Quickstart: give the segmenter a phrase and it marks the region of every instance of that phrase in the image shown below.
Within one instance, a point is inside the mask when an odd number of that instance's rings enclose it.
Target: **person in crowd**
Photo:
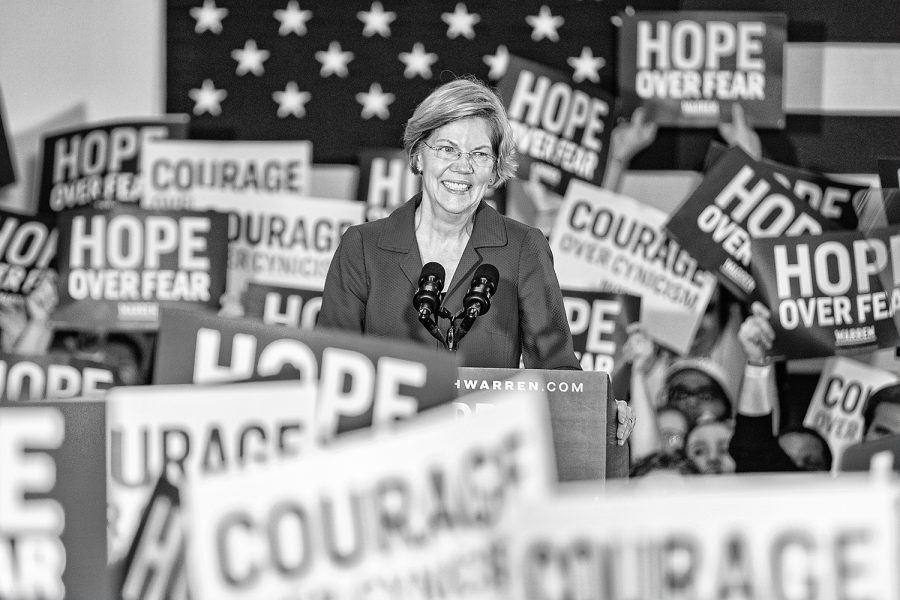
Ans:
[[[632,389],[640,387],[644,389],[654,409],[660,408],[665,400],[665,391],[673,364],[684,358],[702,359],[710,365],[707,369],[716,370],[715,378],[729,398],[736,397],[740,384],[745,356],[736,335],[744,317],[742,306],[733,295],[721,285],[717,285],[701,318],[691,346],[683,356],[654,343],[647,331],[642,328],[630,330],[629,336],[642,336],[642,340],[636,343],[645,346],[642,352],[650,357],[637,369],[632,369],[630,385]]]
[[[728,450],[736,463],[736,472],[763,472],[828,471],[832,464],[832,455],[827,443],[817,431],[806,428],[796,428],[783,431],[777,436],[774,431],[773,415],[777,405],[777,389],[774,370],[768,353],[771,349],[775,334],[770,322],[771,314],[768,308],[757,301],[751,305],[751,314],[746,318],[739,331],[739,337],[747,358],[742,388],[738,397],[734,433]]]
[[[686,414],[674,406],[666,405],[657,410],[656,415],[656,421],[658,426],[662,451],[671,454],[684,451],[685,440],[690,426],[690,422]]]
[[[49,324],[50,316],[58,304],[57,274],[55,270],[49,268],[42,275],[35,286],[24,298],[23,303],[0,303],[0,348],[3,352],[28,355],[44,354],[49,347],[53,334]]]
[[[370,335],[416,341],[434,348],[448,347],[447,331],[462,333],[454,336],[462,366],[555,369],[581,369],[574,352],[562,295],[548,242],[540,230],[501,215],[483,200],[487,189],[501,185],[516,174],[515,142],[503,102],[491,88],[476,79],[463,77],[439,86],[417,106],[406,125],[403,140],[411,171],[421,177],[421,191],[385,218],[351,227],[344,233],[327,272],[317,327],[346,330]],[[492,265],[500,276],[493,291],[474,320],[456,319],[470,305],[470,284],[481,265]],[[439,306],[415,306],[413,299],[419,289],[424,264],[439,263],[445,275],[438,291]],[[629,434],[635,420],[629,407],[620,406],[621,431]],[[430,328],[419,320],[433,320]],[[423,316],[420,307],[432,312]]]
[[[891,384],[878,389],[871,394],[864,409],[864,441],[873,441],[891,435],[900,434],[900,384]]]
[[[691,428],[702,421],[728,419],[733,415],[733,404],[724,370],[713,360],[701,358],[677,359],[670,367],[667,372],[662,405],[676,408],[686,416]]]
[[[76,359],[92,361],[113,369],[117,377],[117,383],[124,385],[145,385],[150,383],[152,367],[150,361],[155,334],[149,333],[114,331],[60,331],[55,333],[50,352]]]
[[[631,365],[630,402],[635,411],[637,419],[631,445],[632,459],[637,460],[655,452],[684,447],[686,432],[702,420],[731,418],[733,411],[732,397],[725,372],[714,360],[702,358],[681,358],[671,362],[663,377],[664,381],[657,393],[650,390],[650,369],[658,368],[659,349],[644,332],[640,323],[632,323],[627,330],[627,338],[623,350],[623,361]]]
[[[662,473],[681,475],[690,475],[701,474],[695,464],[686,457],[683,451],[671,452],[658,451],[648,455],[634,462],[629,472],[629,478],[645,477]]]
[[[735,430],[731,418],[717,418],[705,417],[698,422],[688,431],[685,441],[685,455],[701,474],[729,474],[735,472],[735,462],[729,453],[729,443]]]
[[[656,452],[685,448],[687,432],[702,421],[730,419],[733,413],[733,404],[725,372],[714,360],[701,358],[680,358],[671,363],[664,377],[664,383],[657,399],[652,398],[649,388],[647,372],[658,356],[656,345],[644,334],[640,323],[633,323],[627,330],[628,335],[623,351],[623,360],[631,364],[630,403],[634,409],[637,420],[631,442],[632,461],[636,461]]]

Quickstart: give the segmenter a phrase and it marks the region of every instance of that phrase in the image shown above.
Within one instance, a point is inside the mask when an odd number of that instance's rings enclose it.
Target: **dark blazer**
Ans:
[[[500,272],[500,280],[487,313],[478,317],[469,331],[459,342],[458,350],[463,366],[516,368],[520,366],[520,354],[526,368],[580,368],[574,352],[562,295],[553,265],[549,244],[541,231],[504,216],[482,201],[476,211],[472,232],[442,305],[454,315],[460,312],[476,268],[483,263],[493,264]],[[350,227],[343,235],[327,274],[317,327],[348,330],[369,335],[418,341],[433,348],[443,348],[420,322],[412,301],[423,266],[415,234],[415,209],[422,200],[420,193],[383,219]],[[445,333],[450,320],[439,319],[440,330]]]

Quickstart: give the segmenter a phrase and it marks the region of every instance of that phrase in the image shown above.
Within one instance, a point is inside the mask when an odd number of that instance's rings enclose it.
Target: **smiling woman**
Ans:
[[[344,329],[372,335],[412,340],[438,348],[457,349],[463,366],[549,368],[579,369],[548,242],[541,231],[499,214],[483,200],[488,191],[516,175],[515,146],[504,104],[493,90],[473,78],[459,78],[437,88],[416,108],[405,129],[404,144],[411,171],[422,178],[422,191],[385,218],[349,228],[343,236],[326,278],[318,327]],[[430,292],[436,299],[429,304],[433,327],[424,326],[414,302],[423,272],[431,275]],[[458,345],[447,341],[461,330],[457,318],[467,315],[476,295],[480,300],[478,312],[464,324],[466,338]],[[485,296],[481,280],[492,264],[499,275]]]

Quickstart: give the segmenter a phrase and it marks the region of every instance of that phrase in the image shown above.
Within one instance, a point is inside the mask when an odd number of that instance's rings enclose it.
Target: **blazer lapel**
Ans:
[[[476,213],[471,236],[461,257],[460,261],[448,290],[446,300],[462,306],[462,299],[465,293],[477,267],[484,262],[481,248],[506,246],[507,240],[506,228],[502,218],[498,212],[482,200]]]
[[[415,236],[415,210],[421,199],[421,193],[417,195],[396,209],[387,217],[386,222],[378,241],[378,247],[385,250],[405,254],[398,259],[401,270],[414,286],[418,286],[418,280],[423,266]]]

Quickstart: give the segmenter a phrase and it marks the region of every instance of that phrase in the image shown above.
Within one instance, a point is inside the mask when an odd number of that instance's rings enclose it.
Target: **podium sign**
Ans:
[[[564,481],[598,480],[627,476],[629,463],[628,445],[618,446],[616,442],[616,407],[608,374],[604,372],[591,371],[460,367],[456,385],[458,397],[455,402],[458,410],[465,414],[487,409],[483,404],[486,391],[506,392],[513,391],[546,391],[549,401],[553,445],[556,456],[558,479]],[[466,396],[478,391],[479,404],[473,405]],[[509,379],[517,375],[516,382]]]

